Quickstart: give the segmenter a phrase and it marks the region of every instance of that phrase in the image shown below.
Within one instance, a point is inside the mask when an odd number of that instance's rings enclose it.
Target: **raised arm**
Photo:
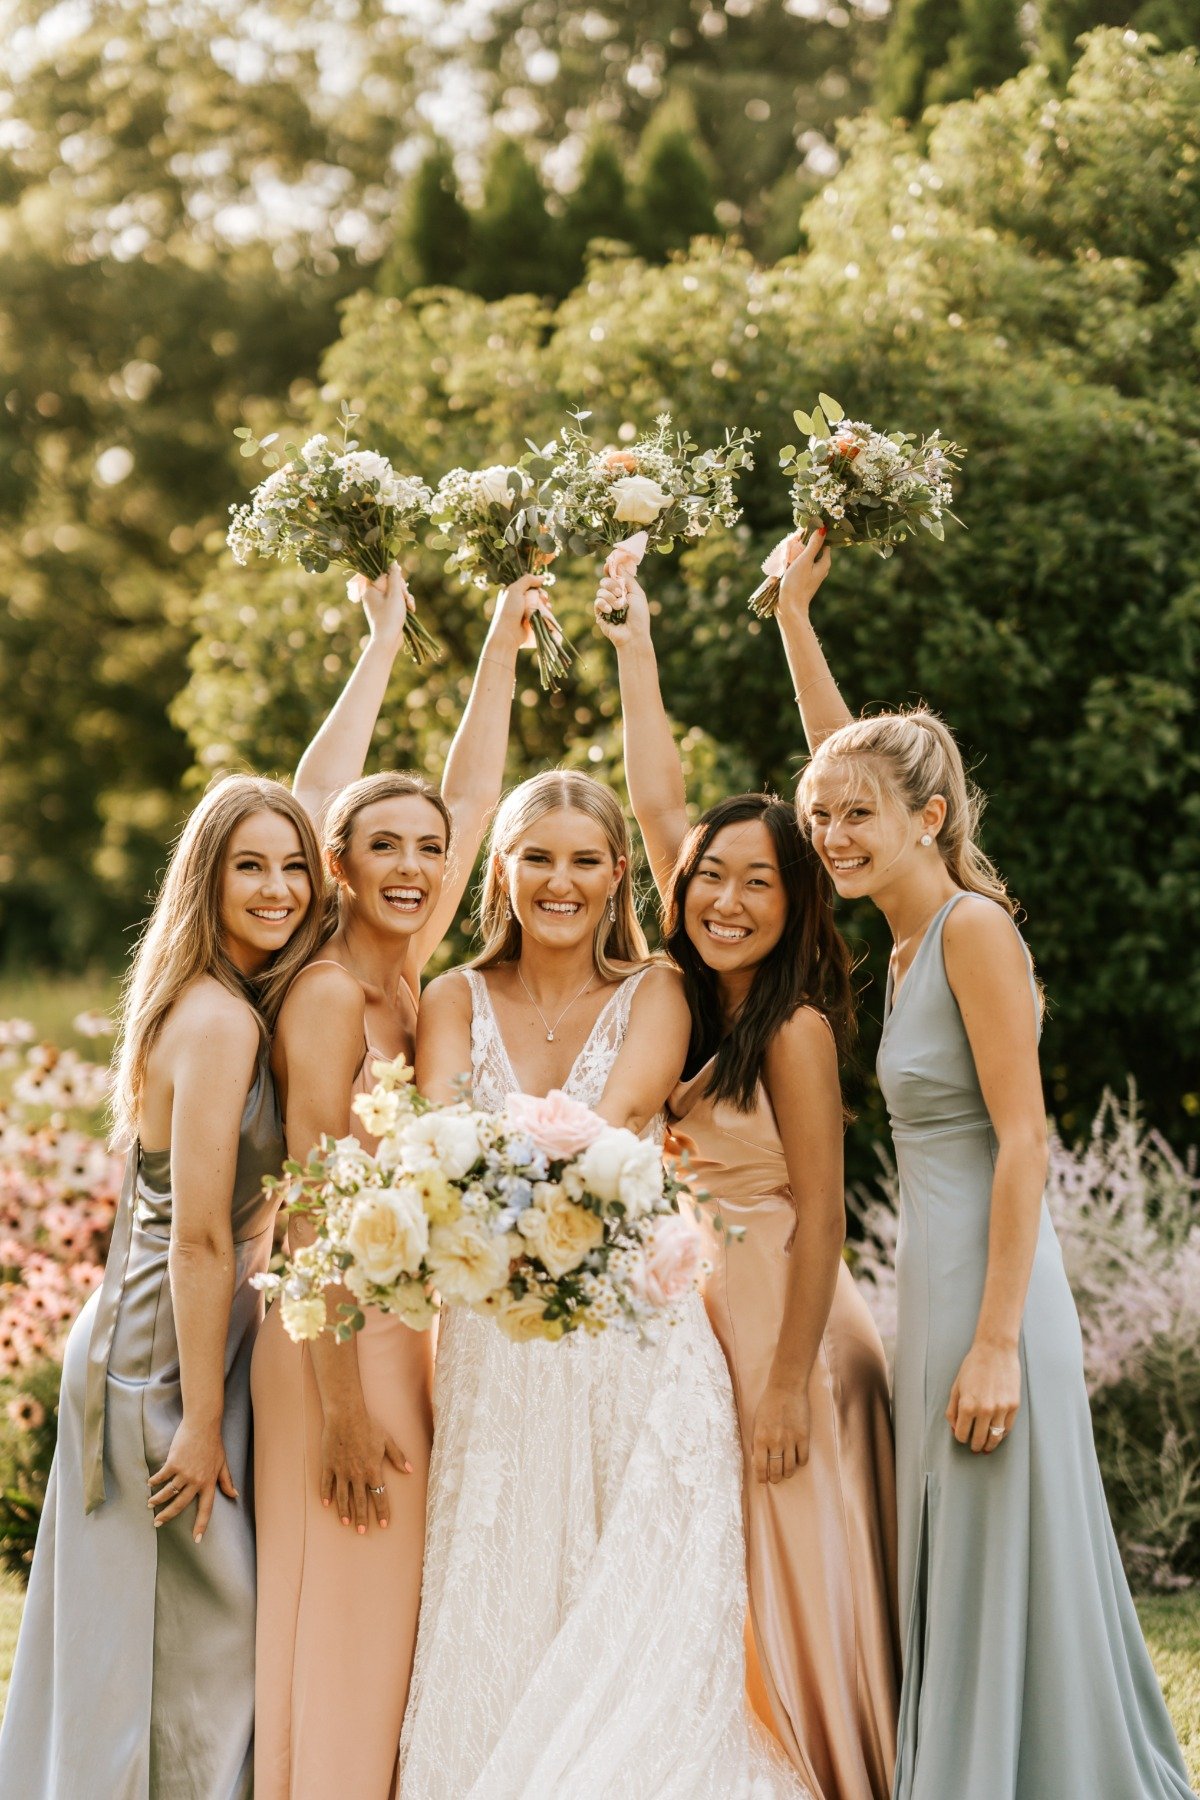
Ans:
[[[610,1124],[639,1132],[662,1108],[683,1072],[691,1034],[691,1019],[681,978],[674,968],[654,967],[641,977],[631,1004],[629,1021],[624,1041],[610,1072],[600,1101],[594,1110]]]
[[[783,1318],[768,1380],[756,1410],[752,1443],[752,1467],[759,1482],[786,1480],[808,1461],[810,1424],[809,1383],[834,1296],[845,1235],[842,1106],[837,1057],[832,1034],[823,1018],[812,1008],[801,1008],[775,1035],[767,1049],[763,1074],[783,1143],[796,1220],[787,1266]]]
[[[441,786],[453,823],[453,837],[441,897],[427,925],[414,935],[413,966],[419,970],[441,942],[454,919],[469,880],[474,861],[502,789],[518,651],[532,640],[527,623],[535,603],[544,596],[537,575],[528,575],[502,590],[486,637],[466,707],[448,754]]]
[[[362,602],[370,636],[340,696],[300,759],[293,783],[295,795],[310,814],[319,832],[329,805],[343,789],[362,775],[378,716],[385,697],[397,651],[402,641],[408,592],[403,572],[398,564],[393,564],[387,576],[372,582],[355,576],[348,585]]]
[[[688,828],[683,768],[662,698],[646,596],[637,581],[626,580],[620,600],[629,607],[624,623],[614,625],[605,608],[617,596],[613,583],[603,579],[597,595],[596,618],[601,629],[616,647],[621,695],[625,775],[632,808],[640,830],[656,887],[663,896]]]
[[[422,996],[418,1019],[415,1056],[415,1085],[420,1093],[437,1104],[453,1104],[469,1093],[472,1069],[471,1038],[472,1000],[467,978],[460,971],[451,971],[432,981]]]
[[[163,1465],[149,1477],[156,1528],[198,1502],[192,1535],[199,1544],[210,1521],[218,1486],[227,1499],[237,1499],[223,1444],[225,1350],[235,1279],[232,1208],[241,1119],[260,1042],[259,1029],[249,1007],[215,983],[204,981],[182,998],[171,1021],[174,1050],[170,1058],[172,1211],[168,1269],[179,1356],[182,1417]]]
[[[1014,1421],[1021,1399],[1019,1337],[1038,1235],[1048,1158],[1046,1121],[1037,1050],[1036,1008],[1025,950],[1011,921],[996,903],[972,895],[955,906],[945,923],[943,943],[947,977],[961,1014],[998,1145],[993,1172],[985,1282],[973,1341],[955,1380],[945,1415],[958,1442],[988,1454],[1001,1447]]]
[[[345,1137],[351,1127],[350,1092],[366,1048],[363,989],[350,973],[333,963],[301,973],[284,1002],[276,1035],[275,1059],[285,1097],[285,1133],[288,1155],[303,1164],[324,1136]],[[325,1332],[308,1346],[323,1414],[319,1491],[325,1507],[336,1503],[341,1522],[365,1534],[373,1511],[382,1529],[389,1523],[390,1512],[384,1477],[384,1460],[406,1474],[409,1468],[402,1450],[369,1414],[362,1389],[356,1337],[341,1343]],[[340,1304],[357,1305],[348,1289],[339,1284],[326,1290],[328,1322],[337,1324]],[[293,1247],[313,1241],[312,1223],[299,1212],[289,1220],[289,1239]]]
[[[791,559],[781,584],[776,615],[809,748],[813,751],[824,739],[852,719],[831,672],[811,622],[809,606],[830,568],[831,554],[825,543],[824,532],[814,532],[805,543],[802,533],[796,533],[789,544]]]

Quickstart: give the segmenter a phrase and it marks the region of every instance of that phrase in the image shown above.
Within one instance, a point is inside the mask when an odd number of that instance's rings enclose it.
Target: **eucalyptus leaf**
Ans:
[[[812,419],[810,415],[800,410],[796,410],[793,414],[793,419],[799,430],[806,436],[812,435],[814,428]]]
[[[820,393],[819,398],[819,403],[827,420],[836,424],[844,418],[844,410],[837,401],[825,393]]]

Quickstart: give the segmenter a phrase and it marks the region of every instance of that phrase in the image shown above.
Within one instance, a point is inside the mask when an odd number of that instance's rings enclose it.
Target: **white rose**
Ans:
[[[481,1149],[478,1129],[474,1118],[469,1114],[450,1111],[434,1111],[414,1118],[399,1135],[404,1155],[414,1168],[433,1164],[452,1181],[463,1178],[480,1156]]]
[[[471,488],[473,495],[491,505],[510,506],[514,504],[513,487],[522,498],[529,492],[531,484],[524,472],[504,465],[493,465],[471,476]]]
[[[359,1267],[377,1285],[386,1285],[402,1274],[415,1274],[428,1245],[429,1225],[418,1194],[409,1187],[364,1190],[355,1203],[345,1242]]]
[[[654,479],[640,475],[630,475],[613,482],[611,488],[614,504],[614,519],[643,526],[654,522],[668,502],[669,496]]]
[[[435,1227],[430,1234],[428,1265],[433,1283],[445,1299],[476,1305],[505,1282],[509,1271],[510,1246],[506,1238],[497,1239],[484,1222],[471,1213],[466,1213],[456,1222]]]
[[[289,1337],[297,1342],[310,1341],[320,1336],[327,1322],[326,1303],[324,1293],[292,1295],[285,1290],[279,1301],[282,1324]]]
[[[635,1218],[652,1209],[663,1190],[663,1171],[660,1151],[653,1140],[643,1140],[624,1128],[612,1128],[600,1136],[584,1153],[577,1166],[588,1191],[605,1203],[621,1201],[629,1218]]]

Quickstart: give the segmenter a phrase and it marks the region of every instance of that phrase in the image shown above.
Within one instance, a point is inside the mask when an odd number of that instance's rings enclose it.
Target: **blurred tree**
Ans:
[[[275,412],[298,379],[311,378],[336,322],[336,306],[378,250],[390,205],[395,122],[406,110],[401,35],[382,4],[280,4],[268,26],[214,0],[95,0],[83,10],[11,5],[0,108],[0,576],[8,602],[0,623],[0,956],[41,961],[119,954],[124,930],[140,914],[181,808],[179,785],[189,751],[165,713],[184,676],[191,598],[220,539],[225,509],[245,479],[230,438],[244,403]],[[353,106],[323,78],[335,32],[339,73],[355,86]]]
[[[367,411],[382,445],[414,457],[424,473],[517,452],[526,433],[544,441],[569,402],[593,406],[599,431],[614,437],[668,405],[702,442],[741,422],[764,434],[742,526],[646,567],[666,692],[684,746],[693,801],[767,779],[789,789],[802,745],[785,668],[772,631],[744,611],[762,554],[789,523],[787,488],[773,468],[792,413],[823,388],[878,424],[942,430],[970,446],[959,508],[971,528],[880,560],[843,551],[819,600],[820,628],[852,706],[926,699],[949,716],[990,799],[985,841],[1028,910],[1027,932],[1050,996],[1044,1050],[1050,1103],[1068,1129],[1085,1129],[1101,1087],[1135,1073],[1151,1119],[1177,1140],[1195,1132],[1200,1041],[1200,743],[1195,728],[1200,621],[1200,402],[1195,378],[1200,284],[1200,77],[1193,55],[1163,56],[1117,32],[1090,39],[1064,95],[1038,70],[941,114],[926,145],[901,127],[866,121],[850,134],[846,167],[806,216],[809,254],[765,271],[744,253],[712,248],[655,270],[632,258],[602,257],[553,317],[527,298],[487,305],[468,295],[355,300],[325,365],[320,417],[344,394]],[[222,570],[205,593],[192,682],[178,709],[206,768],[247,755],[287,767],[344,670],[357,628],[332,584]],[[554,597],[582,652],[560,696],[521,683],[512,775],[559,758],[618,773],[612,658],[587,621],[596,568],[564,566]],[[413,582],[448,644],[448,661],[430,670],[400,669],[381,755],[437,769],[483,632],[471,597],[445,593],[435,560],[421,553]],[[847,920],[882,969],[882,922],[868,910]],[[858,1143],[880,1131],[879,1104],[864,1087]],[[880,1008],[878,980],[865,994],[866,1055]]]
[[[440,140],[429,146],[411,181],[404,202],[402,227],[382,266],[377,286],[382,293],[402,295],[422,286],[463,285],[468,273],[472,252],[472,222],[460,193],[452,149]]]
[[[546,206],[546,194],[540,176],[520,141],[501,137],[494,145],[485,171],[482,202],[471,218],[472,256],[468,286],[489,300],[513,293],[558,294],[565,275],[560,241]]]
[[[1020,33],[1018,0],[898,0],[879,66],[877,97],[882,111],[914,122],[928,105],[970,97],[978,91],[995,87],[1017,73],[1027,61]]]
[[[643,254],[655,260],[671,250],[686,249],[693,238],[712,233],[716,228],[711,174],[698,137],[694,113],[685,95],[665,103],[647,125],[640,144],[637,192],[637,239]]]
[[[574,280],[582,274],[587,246],[597,240],[622,242],[633,246],[637,233],[637,221],[630,199],[623,161],[617,144],[608,133],[594,131],[585,145],[577,184],[566,197],[562,225],[564,256]]]

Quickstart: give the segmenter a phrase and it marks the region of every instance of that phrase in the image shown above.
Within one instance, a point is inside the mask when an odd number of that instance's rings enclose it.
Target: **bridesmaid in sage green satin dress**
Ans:
[[[58,1445],[42,1516],[0,1744],[0,1794],[20,1800],[244,1800],[250,1795],[254,1684],[255,1554],[249,1491],[250,1353],[263,1307],[250,1279],[268,1267],[276,1202],[263,1192],[263,1178],[283,1167],[282,1129],[268,1058],[268,1031],[294,972],[311,953],[319,926],[320,855],[308,816],[277,783],[233,776],[210,791],[187,823],[137,957],[126,997],[115,1109],[118,1125],[133,1140],[104,1280],[72,1327],[64,1357]]]
[[[1092,1435],[1079,1324],[1045,1197],[1046,1131],[1037,1056],[1041,1000],[1003,883],[975,841],[979,807],[949,728],[927,710],[850,720],[801,604],[790,604],[785,575],[779,617],[813,754],[799,786],[798,809],[842,897],[871,899],[885,914],[894,938],[878,1072],[892,1122],[900,1184],[895,1416],[904,1659],[894,1800],[1186,1800],[1192,1790],[1143,1638],[1109,1519]],[[817,540],[797,549],[792,568],[829,561]],[[808,574],[792,592],[811,594]]]

